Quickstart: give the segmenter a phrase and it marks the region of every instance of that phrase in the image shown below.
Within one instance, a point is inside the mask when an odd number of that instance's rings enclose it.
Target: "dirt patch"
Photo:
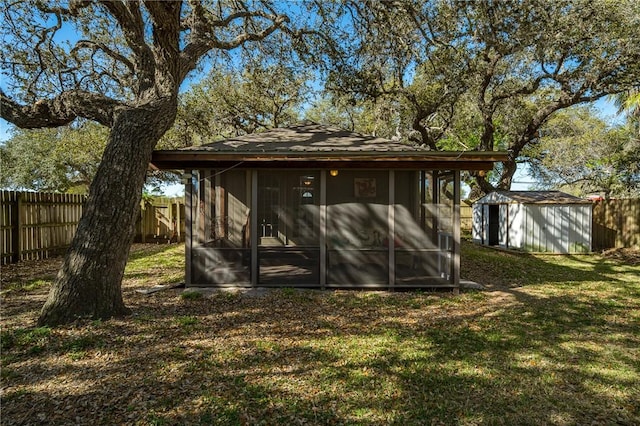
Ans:
[[[607,250],[602,253],[603,257],[610,259],[614,259],[630,265],[640,265],[640,250],[635,248],[616,248]]]
[[[61,265],[63,260],[62,256],[55,257],[41,260],[29,260],[7,265],[3,265],[0,269],[0,280],[3,290],[7,287],[26,285],[35,280],[53,280],[55,277]]]

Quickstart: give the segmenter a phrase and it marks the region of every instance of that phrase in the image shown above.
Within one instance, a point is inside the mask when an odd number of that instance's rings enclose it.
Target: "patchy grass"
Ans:
[[[9,351],[15,348],[25,349],[29,351],[37,350],[38,352],[44,349],[51,332],[51,329],[47,327],[36,327],[34,328],[19,328],[11,330],[3,330],[0,336],[0,340],[2,351]]]
[[[184,300],[198,300],[203,298],[203,294],[201,292],[195,291],[187,290],[183,291],[180,297]]]
[[[452,294],[427,292],[380,292],[275,290],[261,297],[222,292],[212,296],[191,297],[176,289],[141,296],[135,289],[183,280],[183,246],[135,246],[123,281],[124,300],[135,311],[131,317],[106,321],[85,321],[53,329],[34,326],[49,285],[21,286],[21,282],[50,282],[58,263],[49,261],[48,268],[18,266],[2,267],[3,288],[20,289],[2,294],[2,424],[127,424],[150,425],[197,424],[426,424],[558,424],[640,424],[640,266],[619,257],[531,255],[507,253],[466,244],[463,248],[463,277],[483,283],[488,290]]]
[[[139,284],[146,287],[150,282],[154,285],[160,285],[173,283],[184,281],[184,245],[141,245],[134,246],[125,274],[125,279],[132,280],[134,285]]]

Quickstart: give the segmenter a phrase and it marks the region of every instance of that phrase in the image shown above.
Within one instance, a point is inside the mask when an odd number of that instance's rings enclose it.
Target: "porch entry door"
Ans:
[[[270,170],[258,172],[258,191],[257,195],[258,207],[257,215],[258,235],[258,285],[294,286],[319,285],[320,255],[319,239],[320,205],[320,175],[318,171]]]
[[[260,244],[268,244],[268,241],[278,240],[278,233],[279,216],[281,193],[280,195],[281,176],[273,174],[268,174],[259,179],[258,198],[258,234]]]
[[[500,224],[499,205],[488,205],[488,226],[488,240],[489,245],[494,246],[500,244],[499,234]]]

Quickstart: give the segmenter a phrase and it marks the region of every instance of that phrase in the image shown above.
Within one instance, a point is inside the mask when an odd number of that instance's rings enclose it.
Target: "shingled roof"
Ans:
[[[508,158],[505,152],[443,152],[431,151],[428,147],[409,144],[373,136],[369,136],[311,122],[306,122],[298,125],[230,138],[201,145],[175,150],[162,150],[154,151],[151,164],[160,169],[184,169],[202,167],[216,167],[229,166],[241,161],[247,167],[274,167],[277,161],[281,167],[328,167],[341,166],[356,167],[369,167],[374,163],[379,167],[395,168],[408,167],[429,167],[450,169],[483,170],[491,170],[494,161],[504,161]]]
[[[341,152],[429,152],[428,148],[399,142],[373,136],[369,136],[329,126],[306,122],[291,127],[283,128],[277,128],[264,132],[250,134],[226,139],[194,147],[185,148],[185,150],[208,152],[290,152],[294,153],[307,152],[311,153],[336,151]]]

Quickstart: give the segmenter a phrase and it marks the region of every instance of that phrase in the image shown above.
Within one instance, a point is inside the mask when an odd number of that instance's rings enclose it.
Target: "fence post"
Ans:
[[[145,219],[146,215],[145,216],[146,207],[146,203],[143,199],[141,202],[140,215],[139,227],[138,230],[140,231],[141,237],[141,243],[146,243],[145,223]]]
[[[16,198],[11,216],[15,218],[15,225],[12,229],[12,263],[19,262],[21,259],[21,245],[22,247],[21,241],[22,217],[21,219],[22,207],[22,192],[15,192]]]

